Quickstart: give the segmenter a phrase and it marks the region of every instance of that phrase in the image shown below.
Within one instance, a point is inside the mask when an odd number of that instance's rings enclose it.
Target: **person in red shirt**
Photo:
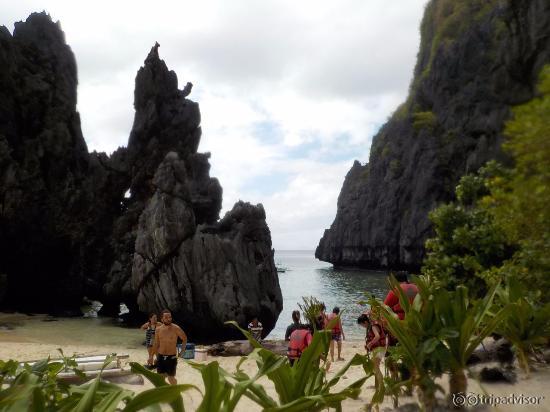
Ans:
[[[400,283],[400,287],[408,298],[408,299],[411,304],[418,293],[418,289],[416,285],[409,283],[408,279],[407,272],[401,271],[395,274],[396,280]],[[398,291],[390,290],[387,295],[384,301],[384,304],[391,308],[394,313],[396,313],[399,319],[403,320],[405,316],[404,309],[400,306]]]
[[[327,324],[331,322],[335,319],[338,319],[336,323],[332,328],[332,334],[330,344],[330,351],[331,361],[334,362],[334,343],[337,342],[337,351],[338,355],[337,360],[340,361],[344,361],[345,359],[341,357],[342,344],[342,340],[345,340],[345,336],[339,316],[340,311],[339,307],[334,307],[333,312],[327,316]]]

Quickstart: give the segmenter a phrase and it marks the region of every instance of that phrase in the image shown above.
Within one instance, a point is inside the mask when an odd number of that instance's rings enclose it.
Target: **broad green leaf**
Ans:
[[[100,380],[100,375],[92,381],[92,384],[88,386],[88,388],[79,401],[75,408],[75,412],[87,412],[92,411],[93,407],[95,403],[96,393]]]
[[[126,399],[130,399],[134,393],[123,389],[119,389],[118,391],[113,391],[105,396],[103,398],[94,409],[94,411],[101,412],[111,412],[116,411],[121,402]]]
[[[337,371],[331,379],[327,382],[325,386],[325,390],[327,390],[338,383],[342,376],[348,371],[351,366],[363,366],[364,370],[368,362],[368,358],[364,355],[356,353],[351,360],[346,363],[341,369]]]
[[[202,401],[197,410],[199,412],[219,411],[224,403],[229,402],[229,397],[233,386],[220,374],[218,361],[213,361],[206,365],[206,367],[202,368],[201,373],[205,388],[205,393]]]
[[[144,367],[140,364],[136,362],[130,362],[131,370],[133,373],[137,373],[141,374],[147,378],[155,387],[158,387],[168,385],[163,376],[149,370]]]
[[[177,385],[166,385],[147,390],[136,395],[126,406],[123,410],[123,412],[133,412],[138,411],[155,404],[162,403],[173,404],[179,400],[181,400],[181,392],[193,389],[197,390],[196,386],[188,384],[179,384]]]
[[[131,370],[132,372],[142,374],[156,387],[158,388],[169,385],[166,382],[164,377],[147,369],[140,364],[135,362],[130,362]],[[183,412],[184,410],[183,399],[179,396],[170,404],[174,412]]]
[[[37,374],[42,374],[48,371],[49,356],[47,359],[45,359],[35,362],[31,367],[31,372]]]

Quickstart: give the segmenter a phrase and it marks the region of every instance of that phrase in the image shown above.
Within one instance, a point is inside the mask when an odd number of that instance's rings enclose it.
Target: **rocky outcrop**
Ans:
[[[225,320],[238,320],[242,327],[253,316],[259,316],[267,333],[271,330],[282,308],[282,300],[273,258],[270,234],[262,207],[240,202],[220,221],[222,189],[217,179],[209,177],[209,154],[197,153],[201,135],[199,104],[187,99],[192,89],[191,82],[179,91],[177,77],[158,56],[158,44],[154,46],[137,75],[134,102],[136,113],[127,148],[120,148],[109,157],[104,153],[89,153],[82,135],[76,105],[77,76],[75,59],[58,24],[54,24],[45,13],[31,15],[25,23],[17,23],[12,36],[6,28],[0,28],[0,260],[0,308],[77,313],[83,296],[104,302],[103,313],[117,316],[121,302],[130,308],[130,317],[169,308],[193,339],[221,339],[235,336],[234,330],[222,327]]]
[[[421,27],[421,45],[408,99],[392,116],[373,139],[369,162],[363,165],[356,161],[347,175],[339,197],[336,218],[320,241],[315,254],[317,258],[341,266],[355,266],[367,268],[418,268],[424,256],[424,242],[433,233],[427,214],[439,204],[452,200],[455,186],[462,175],[475,171],[488,160],[495,158],[505,161],[500,150],[504,123],[510,114],[510,107],[533,98],[538,74],[543,64],[550,62],[550,4],[545,0],[521,1],[469,1],[433,0],[427,5]]]
[[[91,274],[101,265],[100,249],[80,260],[84,244],[98,244],[106,233],[96,223],[107,218],[112,208],[117,208],[120,200],[116,198],[116,179],[110,179],[109,174],[96,155],[90,155],[81,132],[79,115],[76,110],[77,73],[74,56],[64,40],[63,31],[44,14],[32,14],[25,23],[16,23],[13,37],[5,27],[0,28],[0,249],[0,271],[8,276],[3,305],[27,310],[72,311],[77,310],[88,281],[86,273]]]
[[[157,190],[140,216],[132,273],[132,287],[138,294],[137,302],[141,311],[153,311],[167,306],[186,325],[192,328],[194,334],[204,340],[215,340],[223,329],[225,336],[240,337],[240,333],[233,328],[225,328],[223,322],[230,319],[245,325],[253,316],[259,316],[268,331],[272,329],[282,308],[282,299],[277,278],[271,275],[276,271],[273,261],[269,230],[265,222],[265,213],[262,207],[240,202],[219,222],[197,224],[198,220],[193,210],[189,178],[185,170],[185,163],[172,151],[166,157],[158,169],[154,181]]]
[[[177,77],[158,56],[158,43],[151,51],[137,75],[134,104],[136,111],[125,160],[121,163],[130,175],[130,196],[125,203],[126,209],[115,222],[111,244],[117,252],[104,287],[104,301],[114,303],[106,306],[107,310],[123,300],[137,314],[170,309],[175,319],[184,326],[192,339],[206,341],[240,337],[234,328],[224,328],[224,321],[235,320],[244,326],[255,315],[262,320],[266,334],[274,327],[282,306],[282,297],[274,264],[270,233],[266,223],[263,207],[240,202],[219,221],[223,191],[217,179],[210,177],[209,153],[197,153],[201,135],[199,107],[187,98],[192,89],[189,82],[183,90],[178,89]]]

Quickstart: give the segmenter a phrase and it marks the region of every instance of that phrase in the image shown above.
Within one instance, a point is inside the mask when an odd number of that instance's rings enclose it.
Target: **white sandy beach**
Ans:
[[[89,355],[115,353],[129,355],[128,362],[136,362],[145,363],[147,355],[145,349],[141,344],[143,333],[137,330],[113,327],[97,327],[97,319],[89,323],[96,326],[90,330],[91,334],[77,333],[82,330],[83,319],[62,319],[52,322],[44,322],[35,316],[29,319],[26,315],[10,314],[0,314],[0,324],[7,322],[21,325],[10,330],[4,327],[0,330],[0,360],[15,359],[21,361],[26,361],[58,356],[57,348],[62,348],[65,354]],[[505,384],[483,384],[486,393],[496,396],[507,396],[511,394],[527,396],[544,396],[539,406],[523,406],[519,405],[501,406],[497,410],[516,411],[525,410],[550,411],[550,368],[544,366],[533,372],[528,380],[523,374],[518,373],[518,381],[515,385]],[[374,380],[369,378],[357,400],[346,400],[343,404],[344,411],[362,411],[372,397]],[[203,389],[200,373],[180,359],[178,364],[177,377],[179,383],[191,383]],[[233,372],[241,357],[209,357],[206,362],[217,361],[227,371]],[[356,353],[362,353],[363,345],[361,341],[344,341],[343,357],[349,359]],[[349,370],[336,388],[345,386],[363,376],[363,368],[355,367]],[[197,391],[184,393],[185,406],[189,410],[193,410],[200,404],[201,396]],[[256,404],[243,397],[236,410],[249,412],[262,410]],[[147,380],[144,385],[121,385],[138,393],[153,386]],[[277,397],[274,387],[266,377],[261,382],[271,397]],[[257,369],[254,361],[246,361],[242,369],[251,376]],[[120,343],[103,345],[100,341],[109,341],[107,333],[117,333]],[[475,380],[470,379],[468,391],[482,394],[483,391]],[[388,396],[379,410],[391,409],[392,401]],[[328,376],[333,375],[343,363],[338,361],[332,365]],[[412,402],[414,398],[400,397],[400,404]],[[445,387],[446,379],[440,383]]]

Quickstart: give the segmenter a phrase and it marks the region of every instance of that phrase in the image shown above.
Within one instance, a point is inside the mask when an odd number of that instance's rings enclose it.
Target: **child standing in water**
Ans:
[[[141,326],[141,329],[146,331],[146,338],[145,342],[149,356],[148,357],[147,366],[151,368],[153,365],[152,355],[153,350],[153,346],[155,339],[155,334],[157,326],[163,325],[157,321],[157,316],[154,312],[149,315],[149,321],[145,323]]]

